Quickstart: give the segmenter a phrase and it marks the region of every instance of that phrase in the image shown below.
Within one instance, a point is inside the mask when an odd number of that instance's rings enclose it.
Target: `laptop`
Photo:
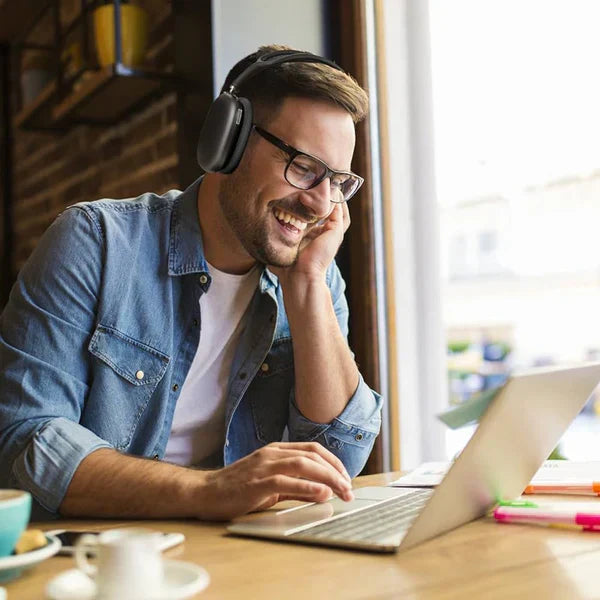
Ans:
[[[455,461],[437,488],[401,488],[389,486],[364,487],[354,490],[355,499],[347,503],[335,497],[325,503],[310,503],[283,510],[273,509],[235,519],[227,528],[231,534],[307,544],[380,552],[393,552],[405,550],[484,515],[500,500],[518,497],[585,404],[600,380],[600,362],[573,367],[537,369],[511,376],[488,407],[471,439]]]

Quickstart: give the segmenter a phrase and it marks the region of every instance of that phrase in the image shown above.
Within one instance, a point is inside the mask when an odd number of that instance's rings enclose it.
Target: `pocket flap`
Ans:
[[[292,342],[290,338],[286,338],[274,342],[258,372],[259,378],[272,376],[281,372],[292,368],[294,359]]]
[[[113,328],[98,325],[89,345],[89,351],[111,367],[118,374],[134,385],[144,385],[157,382],[163,377],[169,362],[168,356],[149,346],[132,338]]]

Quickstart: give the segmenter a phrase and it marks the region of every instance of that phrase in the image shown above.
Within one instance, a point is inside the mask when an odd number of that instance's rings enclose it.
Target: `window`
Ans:
[[[423,461],[448,458],[466,444],[470,430],[447,431],[435,416],[446,407],[504,379],[513,368],[588,360],[600,356],[600,255],[596,244],[600,210],[600,79],[595,76],[600,47],[597,25],[600,20],[600,4],[595,0],[550,1],[546,0],[431,0],[377,3],[379,26],[385,40],[380,68],[385,74],[381,139],[389,269],[393,272],[392,298],[388,300],[390,343],[395,353],[389,365],[398,400],[395,421],[401,461],[391,463],[406,470]],[[570,458],[600,458],[600,445],[588,441],[600,432],[600,400],[593,399],[562,441],[559,449]]]
[[[430,0],[430,28],[437,194],[440,213],[442,266],[443,307],[449,377],[449,403],[457,403],[504,380],[513,368],[584,361],[600,354],[600,257],[597,240],[600,217],[600,84],[593,74],[600,48],[595,26],[600,20],[600,4],[594,0],[576,0],[567,3],[538,0],[508,0],[501,2],[474,0]],[[600,431],[600,399],[593,398],[561,442],[558,451],[572,459],[600,459],[600,446],[588,442]],[[447,433],[446,456],[451,456],[465,444],[473,428]]]

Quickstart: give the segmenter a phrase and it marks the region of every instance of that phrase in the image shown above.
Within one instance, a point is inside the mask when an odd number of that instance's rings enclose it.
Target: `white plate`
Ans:
[[[56,554],[61,546],[61,542],[55,536],[49,535],[45,535],[47,541],[47,545],[41,548],[17,555],[12,555],[0,558],[0,582],[5,582],[19,576],[24,569],[29,568],[38,563]]]
[[[164,568],[165,580],[163,589],[156,600],[182,600],[200,592],[206,588],[210,582],[210,577],[207,571],[194,563],[164,559]]]
[[[162,590],[151,600],[183,600],[200,592],[206,588],[210,581],[210,577],[206,570],[192,563],[163,559],[165,579]],[[94,600],[97,594],[95,583],[88,576],[76,569],[70,569],[59,574],[49,582],[45,592],[50,600]]]

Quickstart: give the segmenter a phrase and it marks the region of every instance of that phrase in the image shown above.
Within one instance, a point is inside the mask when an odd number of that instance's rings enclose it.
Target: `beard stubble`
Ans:
[[[255,198],[247,191],[250,178],[246,176],[244,168],[241,164],[236,171],[223,180],[220,187],[218,198],[222,213],[231,229],[247,253],[260,263],[277,267],[289,267],[294,265],[298,259],[299,245],[295,247],[288,247],[290,252],[284,253],[277,250],[269,238],[269,231],[268,220],[272,215],[272,205],[281,203],[277,200],[268,204],[264,215],[254,215],[248,209],[255,205]]]

